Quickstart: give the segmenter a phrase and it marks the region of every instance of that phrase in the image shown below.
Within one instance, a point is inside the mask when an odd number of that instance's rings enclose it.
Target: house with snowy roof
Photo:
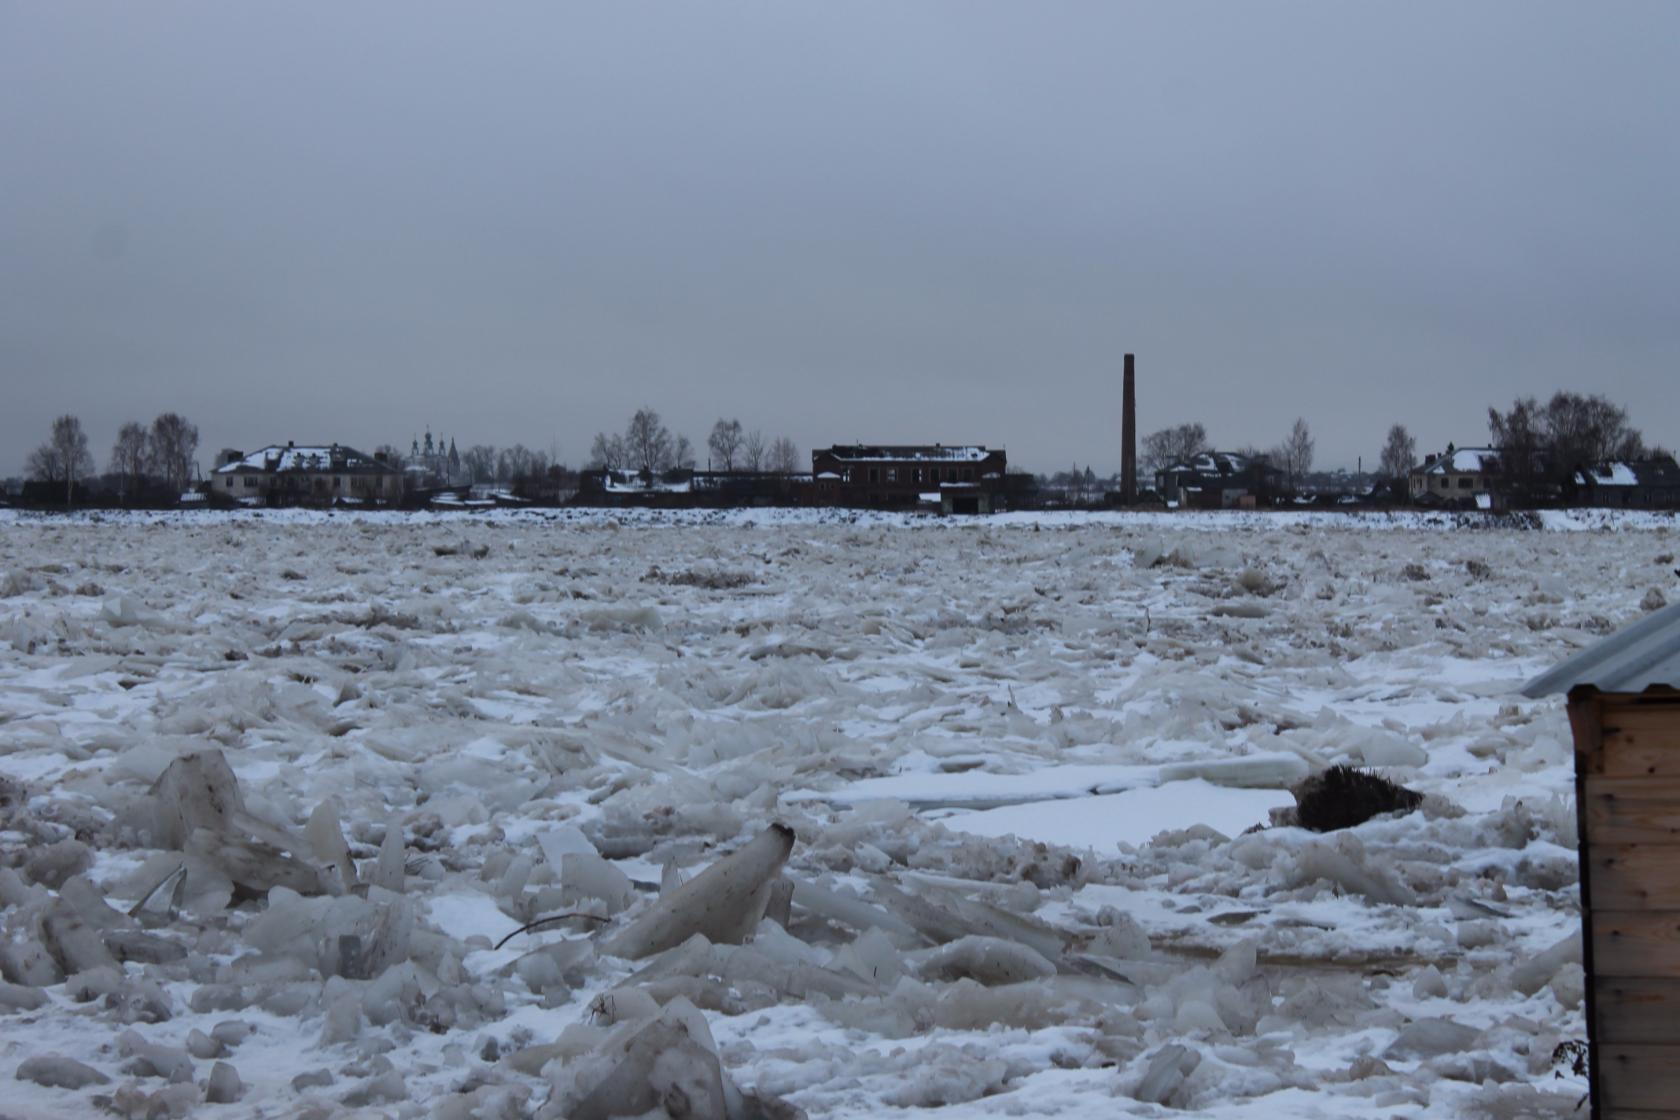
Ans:
[[[249,454],[236,450],[223,450],[212,478],[214,494],[244,505],[364,505],[394,503],[402,497],[402,473],[381,455],[371,456],[340,443],[301,446],[289,441],[286,445],[271,445]]]
[[[1582,466],[1572,474],[1575,501],[1580,505],[1631,508],[1680,508],[1680,466],[1671,455],[1634,461],[1607,461]]]
[[[1281,489],[1282,472],[1262,459],[1231,452],[1206,451],[1156,472],[1156,489],[1162,499],[1181,508],[1211,509],[1250,508],[1271,503]]]
[[[884,508],[912,508],[920,504],[936,505],[946,513],[989,513],[1001,508],[1007,470],[1006,452],[977,445],[869,445],[855,444],[812,450],[813,480],[817,500],[823,504]]]
[[[1457,448],[1450,444],[1444,453],[1428,455],[1423,463],[1409,472],[1408,493],[1414,503],[1433,505],[1454,505],[1490,509],[1495,505],[1504,476],[1501,454],[1497,449],[1485,447]]]

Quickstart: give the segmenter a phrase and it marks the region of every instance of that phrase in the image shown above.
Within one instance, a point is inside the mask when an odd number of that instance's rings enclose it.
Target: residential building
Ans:
[[[1408,477],[1408,493],[1414,504],[1457,505],[1493,508],[1498,502],[1504,475],[1501,453],[1492,447],[1457,448],[1450,444],[1444,454],[1429,454],[1422,465],[1413,468]]]
[[[1156,489],[1162,499],[1181,508],[1213,509],[1236,508],[1253,508],[1271,503],[1281,490],[1282,473],[1264,460],[1230,452],[1209,451],[1156,472]]]
[[[299,446],[292,442],[285,445],[271,445],[248,455],[235,450],[223,450],[211,480],[215,496],[248,505],[349,505],[395,503],[402,498],[402,474],[381,456],[371,456],[341,444]]]
[[[1680,508],[1680,466],[1672,456],[1642,460],[1593,463],[1578,470],[1572,476],[1576,503],[1581,505],[1638,508]]]

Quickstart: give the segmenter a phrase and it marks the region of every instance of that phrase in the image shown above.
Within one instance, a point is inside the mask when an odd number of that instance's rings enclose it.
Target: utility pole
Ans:
[[[1129,506],[1135,505],[1137,500],[1136,436],[1136,412],[1134,355],[1128,352],[1123,359],[1122,477],[1121,494],[1123,504]]]

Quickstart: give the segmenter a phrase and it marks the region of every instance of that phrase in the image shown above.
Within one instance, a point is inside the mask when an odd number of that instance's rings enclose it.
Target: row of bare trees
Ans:
[[[674,469],[692,469],[696,464],[694,449],[686,436],[671,433],[656,410],[644,407],[635,412],[623,433],[597,432],[591,446],[588,463],[591,468],[636,471],[653,477]],[[710,469],[728,471],[741,470],[790,474],[799,470],[799,451],[791,439],[782,436],[767,444],[760,430],[744,431],[739,419],[718,419],[707,439]]]
[[[594,438],[590,452],[590,466],[613,470],[630,470],[656,476],[672,469],[693,468],[695,460],[691,443],[686,436],[675,435],[666,427],[657,411],[644,407],[634,413],[623,434],[598,432]]]
[[[1559,391],[1543,404],[1533,397],[1518,397],[1506,412],[1490,406],[1487,414],[1491,444],[1501,452],[1502,466],[1508,478],[1518,486],[1561,482],[1582,465],[1613,460],[1632,461],[1667,453],[1659,449],[1647,448],[1641,432],[1631,426],[1626,410],[1602,396]]]
[[[1192,460],[1202,453],[1213,450],[1203,424],[1192,422],[1169,427],[1146,436],[1142,442],[1141,466],[1149,474]],[[1251,446],[1240,449],[1238,454],[1268,463],[1283,472],[1290,486],[1294,487],[1311,471],[1315,450],[1315,440],[1305,419],[1297,418],[1285,438],[1273,449],[1266,451]]]
[[[108,468],[124,501],[132,499],[150,485],[160,485],[177,494],[189,486],[195,475],[199,434],[196,426],[178,413],[166,412],[157,416],[149,427],[133,420],[122,425],[111,450]],[[75,486],[96,474],[96,468],[81,421],[71,413],[54,419],[48,439],[29,454],[26,470],[33,481],[64,485],[67,505],[73,500]]]
[[[767,444],[761,429],[744,430],[738,418],[718,418],[707,440],[711,469],[726,471],[738,470],[789,474],[797,472],[800,466],[798,449],[790,438],[781,435]]]
[[[546,478],[557,469],[563,472],[565,468],[556,453],[527,447],[520,442],[507,447],[481,444],[470,446],[459,453],[460,472],[468,484],[511,484]],[[411,457],[392,444],[381,444],[376,449],[376,454],[383,455],[386,461],[399,470],[411,464]]]

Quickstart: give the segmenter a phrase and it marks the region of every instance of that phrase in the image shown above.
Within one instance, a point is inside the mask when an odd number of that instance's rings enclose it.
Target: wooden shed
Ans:
[[[1680,1119],[1680,604],[1660,609],[1533,680],[1523,691],[1530,698],[1565,693],[1574,737],[1580,874],[1592,1115],[1599,1120]]]

